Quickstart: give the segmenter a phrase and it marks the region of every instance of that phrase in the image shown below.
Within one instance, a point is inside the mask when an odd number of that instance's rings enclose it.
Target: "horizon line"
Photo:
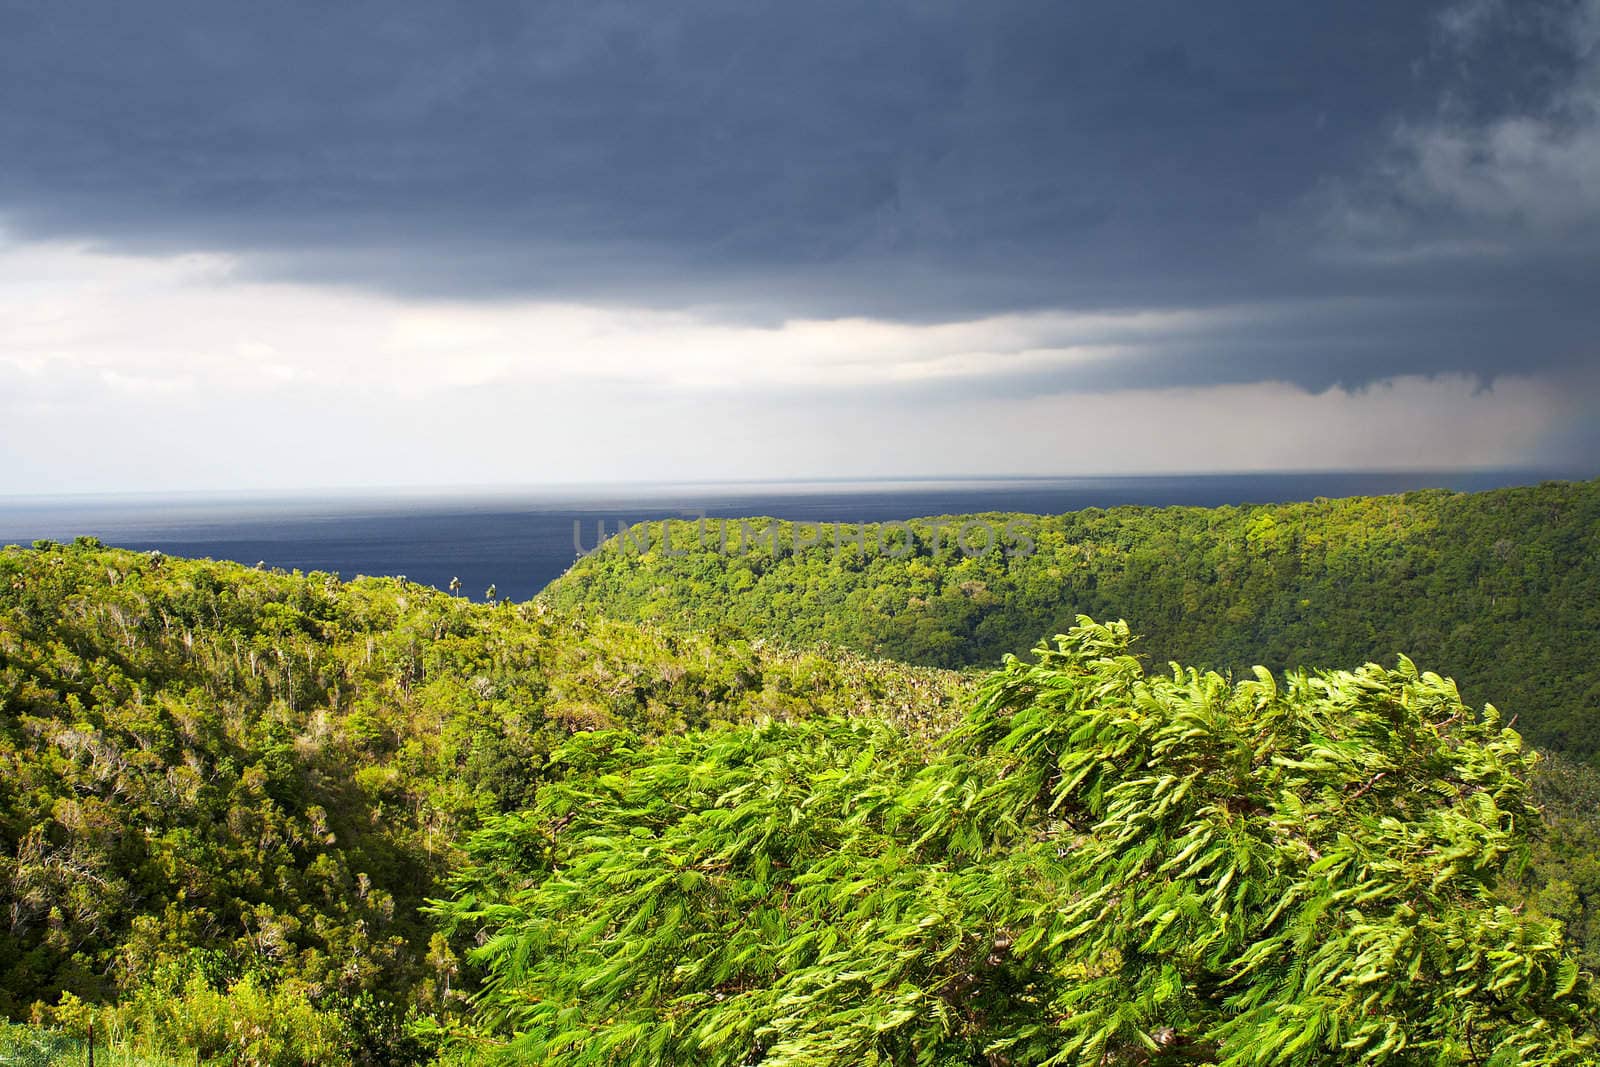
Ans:
[[[1467,478],[1491,476],[1527,476],[1540,480],[1579,481],[1600,477],[1600,469],[1585,470],[1557,465],[1512,465],[1447,468],[1422,466],[1298,468],[1239,470],[1109,472],[1065,474],[1007,474],[867,475],[468,483],[437,484],[411,483],[278,487],[220,488],[85,489],[50,492],[0,492],[0,507],[43,503],[231,499],[288,500],[347,495],[370,498],[427,496],[464,498],[476,495],[498,496],[589,491],[612,492],[622,490],[668,491],[685,489],[832,486],[944,486],[1063,483],[1114,480],[1136,480],[1362,476]]]

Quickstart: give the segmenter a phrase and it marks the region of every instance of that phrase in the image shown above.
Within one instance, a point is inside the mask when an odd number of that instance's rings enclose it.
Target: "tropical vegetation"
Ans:
[[[531,810],[490,820],[474,837],[452,901],[439,909],[451,927],[488,931],[470,958],[490,974],[479,1002],[484,1024],[509,1038],[509,1060],[557,1064],[1006,1064],[1207,1063],[1583,1064],[1600,1055],[1596,989],[1563,947],[1561,924],[1524,909],[1511,894],[1533,822],[1526,752],[1492,707],[1475,715],[1449,682],[1402,659],[1396,667],[1229,679],[1185,668],[1149,675],[1128,652],[1128,628],[1082,621],[1032,662],[1007,661],[957,728],[928,751],[892,724],[827,719],[715,730],[645,746],[626,733],[600,732],[575,741],[560,755],[572,772],[542,791]]]
[[[531,603],[481,603],[396,578],[344,578],[109,549],[92,538],[0,550],[0,1020],[0,1064],[96,1061],[117,1064],[906,1064],[1574,1064],[1600,1061],[1595,967],[1600,961],[1600,771],[1593,766],[1593,694],[1596,484],[1245,509],[1128,509],[1055,517],[965,517],[900,526],[893,555],[875,549],[883,528],[817,529],[798,553],[788,526],[715,548],[686,525],[665,545],[608,545]],[[971,553],[958,532],[975,521],[1005,533],[995,553]],[[1405,647],[1466,678],[1465,689],[1395,653]],[[1082,605],[1135,621],[1093,623]]]
[[[0,551],[0,1017],[58,1016],[60,1002],[133,1000],[125,1026],[201,1052],[250,1044],[249,1023],[303,1011],[301,1035],[339,1032],[349,1057],[377,1064],[422,1055],[405,1034],[408,1018],[459,1015],[467,1000],[459,953],[418,910],[459,860],[464,837],[485,818],[529,805],[550,772],[550,754],[575,733],[622,726],[651,737],[723,722],[869,713],[932,722],[948,716],[965,683],[954,675],[869,661],[849,653],[794,652],[749,641],[724,644],[601,619],[559,618],[535,605],[482,606],[404,581],[295,574],[107,549],[90,540]],[[306,1062],[332,1062],[316,1043]],[[176,1020],[155,1006],[184,1002]],[[206,1033],[183,1028],[209,1014]]]
[[[1175,661],[1227,671],[1387,661],[1400,651],[1448,668],[1470,701],[1513,709],[1519,729],[1537,744],[1585,760],[1600,754],[1600,493],[1599,482],[1546,484],[1471,494],[1444,491],[1241,507],[1118,507],[1047,516],[997,514],[954,516],[866,526],[781,523],[770,520],[673,522],[669,536],[640,527],[582,558],[540,598],[551,604],[674,626],[807,644],[824,641],[905,662],[947,667],[992,666],[1006,653],[1020,654],[1071,626],[1077,614],[1132,620],[1149,663]]]

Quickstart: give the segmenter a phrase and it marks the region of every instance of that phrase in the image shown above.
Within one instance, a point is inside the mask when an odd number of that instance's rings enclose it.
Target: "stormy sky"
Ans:
[[[0,0],[0,492],[562,482],[599,480],[1529,465],[1600,469],[1600,0],[1461,0],[1457,2],[872,2],[275,3]]]

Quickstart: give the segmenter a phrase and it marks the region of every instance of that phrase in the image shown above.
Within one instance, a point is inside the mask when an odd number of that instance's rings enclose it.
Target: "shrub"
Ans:
[[[1526,915],[1500,897],[1503,881],[1519,872],[1537,813],[1528,798],[1529,757],[1492,708],[1473,714],[1450,682],[1411,665],[1233,680],[1184,668],[1149,676],[1128,652],[1128,629],[1084,620],[1032,663],[1009,659],[938,755],[925,762],[897,728],[860,722],[806,722],[720,730],[647,748],[623,733],[580,738],[555,757],[570,775],[527,812],[495,819],[476,838],[442,918],[483,938],[472,959],[489,971],[478,1021],[503,1037],[509,1060],[555,1064],[1229,1064],[1574,1064],[1595,1062],[1595,992],[1563,947],[1560,924]]]

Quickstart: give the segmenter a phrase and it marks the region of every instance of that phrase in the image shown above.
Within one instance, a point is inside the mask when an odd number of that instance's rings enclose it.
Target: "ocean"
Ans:
[[[613,533],[619,524],[670,518],[763,516],[818,522],[868,522],[989,511],[1043,514],[1121,505],[1219,505],[1297,501],[1325,497],[1385,494],[1435,487],[1474,491],[1570,475],[1522,470],[1483,472],[1342,472],[1019,479],[725,483],[465,491],[369,491],[341,493],[0,498],[0,545],[91,535],[115,546],[342,575],[399,575],[444,589],[457,576],[466,594],[479,599],[492,583],[502,597],[526,600],[563,572],[583,549],[595,546],[597,521]]]

